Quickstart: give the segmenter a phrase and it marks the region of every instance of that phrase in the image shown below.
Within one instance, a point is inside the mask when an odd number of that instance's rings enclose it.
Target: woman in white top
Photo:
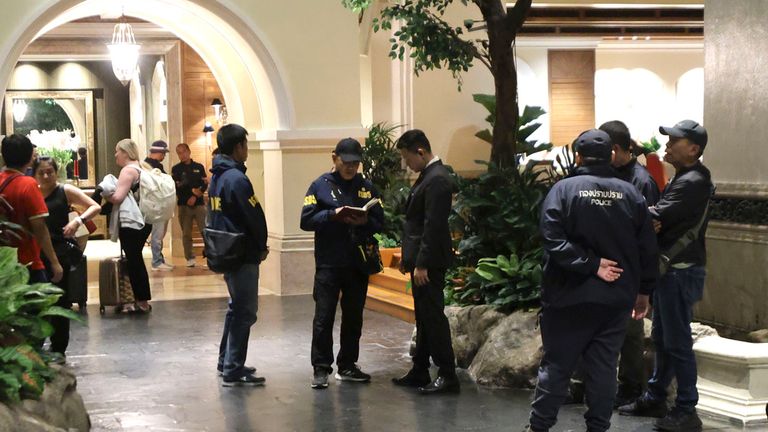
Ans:
[[[151,224],[145,224],[143,228],[139,229],[121,226],[119,230],[119,238],[121,247],[127,260],[128,274],[136,301],[135,305],[125,305],[123,311],[145,313],[150,311],[151,307],[148,302],[151,298],[149,280],[147,271],[142,254],[143,248],[152,228]],[[115,151],[116,164],[121,168],[115,192],[105,198],[114,205],[121,205],[129,193],[133,193],[137,201],[139,197],[138,193],[140,176],[143,170],[148,168],[140,159],[137,143],[129,139],[123,139],[116,144]]]

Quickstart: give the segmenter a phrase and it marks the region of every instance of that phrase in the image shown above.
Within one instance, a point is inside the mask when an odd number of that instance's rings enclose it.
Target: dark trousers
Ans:
[[[220,344],[219,363],[222,367],[224,377],[234,379],[241,377],[245,374],[244,370],[247,354],[251,326],[257,321],[259,280],[259,264],[247,263],[235,271],[223,274],[230,297],[228,308],[225,318],[222,339]]]
[[[341,293],[341,313],[340,348],[336,361],[339,371],[353,367],[358,360],[359,348],[363,319],[363,311],[367,294],[368,275],[362,273],[354,267],[338,267],[336,268],[316,268],[314,283],[313,296],[315,303],[315,312],[313,322],[313,334],[311,348],[311,361],[313,366],[325,368],[330,371],[333,360],[333,331],[336,309]]]
[[[695,266],[683,270],[671,269],[662,277],[654,293],[652,338],[656,349],[653,377],[648,382],[648,395],[655,400],[666,400],[668,387],[674,377],[677,381],[676,407],[690,411],[694,409],[698,401],[697,382],[697,370],[690,325],[693,315],[692,309],[694,304],[702,299],[705,276],[705,267]]]
[[[428,371],[430,364],[430,356],[439,370],[438,375],[446,377],[455,377],[455,358],[452,343],[449,323],[444,313],[444,294],[443,290],[445,277],[445,270],[439,269],[428,269],[429,284],[421,286],[416,286],[411,272],[411,282],[414,301],[417,334],[415,352],[413,357],[414,369]]]
[[[152,226],[147,224],[140,230],[129,228],[120,228],[119,233],[120,244],[127,260],[128,274],[132,287],[135,300],[140,301],[147,301],[151,299],[149,280],[147,271],[142,253],[145,243],[151,232]]]
[[[646,375],[644,363],[644,320],[636,320],[630,319],[627,326],[626,335],[621,350],[619,365],[618,379],[619,383],[619,394],[625,396],[641,396],[646,380]]]
[[[587,304],[561,308],[543,308],[540,324],[544,354],[538,372],[538,381],[535,393],[530,420],[531,428],[538,431],[548,431],[556,422],[559,409],[566,397],[570,378],[580,357],[585,375],[587,411],[584,416],[586,420],[587,430],[591,432],[602,432],[609,429],[616,389],[616,368],[619,354],[630,313],[629,309],[617,309],[604,305]]]
[[[64,354],[68,346],[70,334],[70,319],[65,317],[55,316],[51,316],[48,321],[53,325],[54,331],[50,338],[50,351]],[[70,273],[70,265],[62,263],[63,273],[62,279],[58,282],[53,284],[65,291],[55,305],[67,309],[71,309],[72,303],[68,294],[68,281]]]

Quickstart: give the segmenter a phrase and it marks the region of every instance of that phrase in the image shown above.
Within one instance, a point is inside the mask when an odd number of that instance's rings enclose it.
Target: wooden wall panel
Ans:
[[[220,125],[216,121],[214,111],[210,104],[214,98],[218,98],[226,104],[219,86],[211,71],[199,55],[190,47],[186,44],[182,44],[182,100],[184,140],[190,147],[192,154],[192,158],[210,168],[211,162],[210,152],[216,147],[214,131],[209,138],[202,132],[206,121],[210,123],[217,132]]]
[[[577,137],[580,132],[595,127],[594,90],[595,58],[594,50],[563,51],[551,50],[548,53],[549,75],[550,112],[550,137],[553,144],[558,145],[568,145]]]

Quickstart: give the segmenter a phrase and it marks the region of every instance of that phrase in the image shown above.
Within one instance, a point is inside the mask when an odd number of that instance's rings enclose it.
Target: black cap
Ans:
[[[359,162],[362,158],[362,146],[358,141],[352,138],[345,138],[338,142],[335,148],[334,153],[341,158],[343,162]]]
[[[575,152],[579,153],[584,158],[590,158],[602,160],[609,162],[611,161],[613,143],[608,133],[598,129],[591,129],[581,133],[576,139],[573,144]]]
[[[698,123],[692,120],[683,120],[671,127],[660,126],[659,131],[661,134],[676,138],[686,138],[695,144],[699,145],[703,151],[704,148],[707,144],[708,136],[705,128]]]

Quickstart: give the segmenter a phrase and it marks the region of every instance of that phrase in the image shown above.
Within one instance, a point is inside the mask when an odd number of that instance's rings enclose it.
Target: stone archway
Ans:
[[[121,10],[126,16],[134,16],[154,23],[170,30],[196,50],[210,67],[220,85],[228,107],[230,122],[242,124],[250,131],[267,131],[291,129],[293,122],[293,111],[291,102],[276,62],[258,36],[258,32],[231,10],[219,3],[200,0],[134,0],[122,3],[100,0],[67,0],[59,1],[45,0],[28,22],[19,22],[18,38],[0,47],[5,59],[18,59],[28,44],[38,36],[61,24],[87,16],[100,15],[108,8]],[[0,66],[0,82],[5,90],[16,62],[10,61]]]

